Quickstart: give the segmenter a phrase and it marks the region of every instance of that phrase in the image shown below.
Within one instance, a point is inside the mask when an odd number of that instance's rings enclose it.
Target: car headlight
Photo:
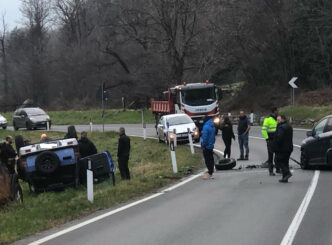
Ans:
[[[170,133],[169,138],[171,139],[169,140],[174,140],[175,138],[175,134],[174,133]]]
[[[219,117],[215,117],[214,120],[214,124],[218,125],[220,122],[220,118]]]
[[[196,129],[195,129],[193,134],[195,135],[193,136],[198,136],[199,134],[198,130]]]

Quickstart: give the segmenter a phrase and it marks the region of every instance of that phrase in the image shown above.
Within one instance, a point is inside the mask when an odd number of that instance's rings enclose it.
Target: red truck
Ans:
[[[176,85],[171,87],[163,93],[165,97],[165,101],[157,101],[153,99],[151,101],[151,111],[155,116],[156,122],[156,126],[161,116],[168,114],[184,113],[190,116],[193,120],[198,128],[201,130],[203,125],[203,118],[207,115],[212,118],[219,118],[220,111],[219,110],[219,102],[222,98],[222,90],[212,83],[206,82],[204,83],[184,83],[181,85]]]

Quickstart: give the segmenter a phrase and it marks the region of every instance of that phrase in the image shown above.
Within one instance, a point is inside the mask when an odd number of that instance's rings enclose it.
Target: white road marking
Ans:
[[[321,172],[316,170],[314,174],[313,178],[306,194],[296,214],[283,239],[281,243],[281,245],[291,245],[293,242],[296,234],[305,214],[312,198],[313,196],[318,183],[320,173]]]
[[[186,179],[183,181],[159,192],[150,196],[129,204],[122,207],[106,213],[93,218],[70,227],[38,240],[28,244],[29,245],[37,245],[41,244],[68,233],[83,227],[100,220],[120,212],[143,203],[160,196],[164,194],[180,187],[192,181],[202,175],[202,173],[199,173]],[[137,137],[143,137],[141,136],[136,136],[132,135],[130,136]],[[152,139],[156,139],[158,138],[148,137]]]

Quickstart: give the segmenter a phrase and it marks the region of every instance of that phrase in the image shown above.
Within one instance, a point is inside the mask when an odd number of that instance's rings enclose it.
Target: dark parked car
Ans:
[[[50,118],[45,111],[44,111],[40,108],[36,107],[33,107],[29,108],[20,108],[15,111],[13,117],[13,126],[16,131],[20,128],[25,128],[29,130],[33,129],[42,128],[47,128],[47,123],[49,123],[49,129],[51,126],[51,122]]]
[[[301,149],[301,168],[305,169],[311,166],[332,166],[332,114],[320,120],[312,130],[307,132],[308,137],[302,142]]]

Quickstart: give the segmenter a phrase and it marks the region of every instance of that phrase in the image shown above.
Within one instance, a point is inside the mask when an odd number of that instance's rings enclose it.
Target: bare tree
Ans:
[[[5,20],[5,15],[3,12],[2,16],[1,21],[2,19],[2,29],[0,35],[1,52],[2,60],[3,72],[3,76],[4,92],[5,96],[8,96],[9,87],[8,82],[8,70],[6,52],[6,46],[5,48],[7,28]]]
[[[48,101],[48,88],[46,68],[47,60],[47,45],[48,39],[47,26],[50,20],[50,6],[49,1],[45,0],[22,0],[21,12],[26,19],[26,24],[28,29],[30,45],[30,56],[31,60],[29,66],[29,71],[31,90],[30,89],[33,99],[38,103],[42,103],[46,104]]]

